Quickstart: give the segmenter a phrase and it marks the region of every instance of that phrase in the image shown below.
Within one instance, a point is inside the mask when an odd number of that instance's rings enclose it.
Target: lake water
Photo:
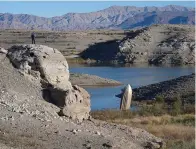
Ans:
[[[149,65],[138,66],[130,65],[129,67],[115,66],[103,66],[81,65],[77,64],[73,65],[74,64],[70,65],[70,72],[75,73],[83,73],[95,75],[106,78],[108,78],[116,80],[122,82],[123,84],[122,86],[114,87],[98,87],[84,88],[90,93],[91,97],[91,110],[110,109],[119,108],[120,100],[119,98],[115,97],[115,95],[120,93],[122,88],[128,84],[129,84],[134,88],[143,86],[171,79],[185,75],[192,74],[190,73],[196,72],[195,71],[194,67],[182,67],[180,66],[176,67],[164,66],[166,67],[148,66]]]

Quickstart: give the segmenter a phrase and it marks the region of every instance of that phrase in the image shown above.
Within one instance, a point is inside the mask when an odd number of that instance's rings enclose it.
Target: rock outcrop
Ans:
[[[83,119],[87,119],[89,118],[90,106],[90,96],[87,91],[80,87],[76,85],[74,85],[72,90],[68,90],[68,92],[66,92],[65,101],[65,107],[62,109],[62,113],[67,116],[68,116],[73,119],[81,120],[81,118]]]
[[[71,89],[71,84],[69,81],[69,70],[67,62],[62,54],[56,49],[51,48],[46,46],[38,45],[16,45],[11,47],[8,51],[8,55],[12,63],[23,72],[26,74],[31,74],[36,71],[38,73],[40,73],[41,78],[49,84],[61,89]]]
[[[120,43],[119,47],[119,51],[116,56],[116,59],[121,61],[125,63],[139,63],[162,64],[194,64],[195,62],[195,53],[194,48],[195,50],[194,31],[194,26],[178,25],[153,25],[153,26],[146,28],[130,32],[131,36],[126,39]]]
[[[160,64],[164,65],[173,64],[181,65],[182,64],[195,64],[195,30],[194,26],[184,25],[154,25],[152,26],[135,30],[127,31],[127,37],[126,37],[120,41],[116,41],[116,40],[99,43],[93,45],[81,53],[81,57],[85,59],[92,59],[99,63],[99,62],[122,63],[146,63],[158,65]]]
[[[13,65],[17,68],[26,76],[32,79],[37,79],[41,82],[43,89],[44,98],[49,101],[55,104],[62,109],[62,114],[74,119],[81,121],[88,118],[90,110],[90,99],[89,95],[84,97],[82,94],[89,94],[79,87],[72,86],[69,80],[69,70],[67,62],[63,55],[56,49],[41,45],[16,45],[8,49],[8,56]]]
[[[0,54],[0,106],[0,112],[1,114],[7,110],[13,114],[14,113],[20,114],[23,116],[29,116],[41,121],[50,121],[55,119],[59,117],[57,113],[61,109],[50,103],[43,100],[42,93],[42,88],[39,80],[35,79],[34,81],[30,81],[28,77],[24,77],[24,75],[20,73],[17,69],[16,70],[10,62],[10,61],[6,56],[5,54]],[[6,113],[4,116],[7,117]],[[14,117],[14,115],[11,116]],[[1,115],[0,118],[1,120]]]

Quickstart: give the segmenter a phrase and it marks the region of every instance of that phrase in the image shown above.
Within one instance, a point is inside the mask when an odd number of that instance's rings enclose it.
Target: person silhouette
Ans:
[[[35,44],[35,39],[36,35],[35,32],[32,32],[31,34],[32,44]]]

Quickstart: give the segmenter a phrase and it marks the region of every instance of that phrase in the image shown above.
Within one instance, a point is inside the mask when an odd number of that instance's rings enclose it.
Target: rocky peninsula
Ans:
[[[195,74],[190,74],[190,75],[178,77],[178,78],[153,84],[133,89],[133,92],[134,100],[138,101],[145,100],[153,100],[157,97],[160,96],[166,99],[171,99],[175,97],[179,97],[183,99],[183,100],[190,101],[194,102],[195,98]]]

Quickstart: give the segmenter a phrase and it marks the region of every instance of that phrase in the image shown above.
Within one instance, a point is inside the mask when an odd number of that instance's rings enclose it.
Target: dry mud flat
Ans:
[[[50,47],[58,49],[59,51],[63,53],[63,55],[68,56],[77,54],[83,51],[91,45],[98,43],[102,43],[113,40],[122,40],[125,36],[126,38],[126,32],[122,30],[118,30],[114,31],[110,30],[99,30],[79,31],[64,31],[60,32],[50,31],[37,31],[39,30],[35,31],[36,35],[36,44],[45,45],[46,45]],[[30,35],[31,35],[31,31],[19,30],[0,30],[0,47],[2,47],[6,49],[16,44],[30,44],[31,40]]]
[[[96,76],[97,75],[81,74],[72,73],[71,75],[70,73],[70,80],[73,85],[78,85],[83,87],[88,86],[94,87],[97,86],[118,86],[123,84],[121,82],[110,79],[108,79]]]
[[[67,117],[59,115],[60,107],[46,101],[43,97],[42,87],[39,80],[30,80],[15,68],[13,66],[5,54],[0,53],[0,69],[1,67],[0,76],[0,147],[3,149],[59,149],[67,148],[74,149],[107,149],[111,148],[116,149],[126,149],[162,148],[160,147],[164,144],[162,140],[141,129],[134,128],[121,125],[111,124],[106,122],[89,119],[79,122],[72,120]]]

